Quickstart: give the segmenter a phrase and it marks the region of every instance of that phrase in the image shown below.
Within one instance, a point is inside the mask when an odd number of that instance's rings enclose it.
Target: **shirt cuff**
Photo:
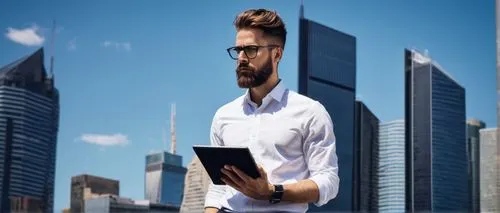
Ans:
[[[216,208],[221,209],[222,205],[221,203],[221,199],[224,195],[225,191],[225,186],[217,185],[215,185],[211,183],[209,186],[209,188],[206,195],[205,196],[205,200],[204,207],[212,207]]]
[[[319,197],[318,201],[313,203],[318,207],[319,207],[326,204],[331,200],[337,196],[338,190],[339,180],[337,176],[331,176],[327,174],[324,173],[322,174],[315,175],[309,178],[311,180],[317,184],[319,191]]]

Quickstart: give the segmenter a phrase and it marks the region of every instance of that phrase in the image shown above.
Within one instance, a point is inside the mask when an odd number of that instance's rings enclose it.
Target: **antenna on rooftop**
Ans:
[[[57,21],[53,20],[52,33],[51,37],[50,50],[51,51],[50,58],[50,68],[49,78],[53,78],[54,72],[54,62],[55,48],[55,44],[56,26],[56,22]]]
[[[172,154],[176,154],[176,138],[175,125],[176,107],[175,103],[174,102],[171,106],[171,152]]]

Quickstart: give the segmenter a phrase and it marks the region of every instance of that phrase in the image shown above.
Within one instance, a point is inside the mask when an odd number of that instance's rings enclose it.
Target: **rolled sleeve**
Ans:
[[[221,199],[223,199],[226,191],[226,186],[224,185],[216,185],[210,182],[205,199],[204,207],[214,207],[220,209],[222,205],[221,203]],[[219,127],[217,117],[217,112],[212,122],[210,133],[210,138],[211,146],[222,146],[223,142],[219,136]]]
[[[318,201],[313,203],[318,207],[324,205],[337,196],[339,187],[338,164],[338,160],[336,152],[336,140],[333,128],[333,124],[330,116],[324,107],[318,102],[316,102],[312,108],[312,114],[307,123],[306,137],[305,138],[303,147],[307,164],[310,172],[310,179],[317,184],[319,191],[319,197]]]
[[[205,199],[204,207],[214,207],[220,209],[221,209],[222,206],[221,201],[222,198],[225,193],[225,186],[221,185],[215,185],[212,183],[210,183],[208,189]]]

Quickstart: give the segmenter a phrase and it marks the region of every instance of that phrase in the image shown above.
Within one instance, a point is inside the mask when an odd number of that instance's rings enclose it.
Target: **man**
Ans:
[[[236,61],[236,69],[237,83],[240,88],[248,88],[246,93],[218,109],[213,118],[210,137],[212,146],[245,146],[249,148],[259,167],[260,178],[254,179],[228,164],[222,171],[226,185],[210,185],[206,196],[205,212],[305,212],[308,208],[308,202],[320,206],[335,198],[338,192],[339,185],[338,168],[332,120],[322,104],[298,93],[288,90],[278,76],[278,64],[282,58],[286,40],[286,28],[278,13],[262,9],[255,10],[251,9],[243,12],[236,17],[234,24],[237,31],[235,46],[227,49],[230,57]]]

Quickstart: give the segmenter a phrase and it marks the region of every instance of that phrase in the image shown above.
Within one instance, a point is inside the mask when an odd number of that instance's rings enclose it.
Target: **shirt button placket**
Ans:
[[[249,139],[250,137],[250,145],[253,146],[256,141],[256,129],[257,127],[256,122],[258,114],[258,110],[255,110],[252,117],[251,121],[250,134]]]

